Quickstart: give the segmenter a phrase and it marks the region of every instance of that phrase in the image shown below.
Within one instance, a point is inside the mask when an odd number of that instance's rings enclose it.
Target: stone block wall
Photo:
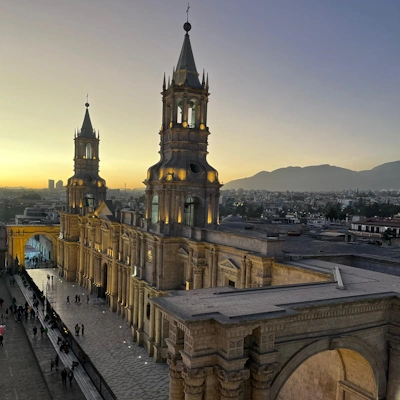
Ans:
[[[337,382],[341,379],[342,375],[339,356],[336,351],[326,351],[312,357],[302,364],[292,375],[287,381],[281,390],[278,395],[277,400],[297,400],[301,398],[301,400],[336,400]]]
[[[272,279],[271,286],[284,285],[297,284],[301,283],[318,282],[324,282],[331,281],[332,277],[328,274],[321,273],[314,271],[303,269],[296,267],[289,266],[281,263],[274,263],[272,270]]]

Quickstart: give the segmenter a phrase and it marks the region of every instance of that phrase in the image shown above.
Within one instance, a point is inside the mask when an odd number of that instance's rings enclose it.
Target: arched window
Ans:
[[[86,159],[92,159],[92,146],[89,142],[87,145],[86,143]]]
[[[158,221],[159,203],[158,205],[159,201],[158,195],[154,195],[152,199],[151,219],[151,223],[157,223]]]
[[[177,117],[176,122],[178,123],[182,123],[183,117],[183,100],[179,98],[178,97],[176,104],[177,104],[177,108],[176,113],[177,111]]]
[[[196,100],[192,99],[188,102],[188,124],[189,128],[194,128],[196,124]]]

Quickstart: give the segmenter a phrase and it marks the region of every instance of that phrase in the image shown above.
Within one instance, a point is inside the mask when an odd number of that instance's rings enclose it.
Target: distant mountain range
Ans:
[[[352,170],[329,165],[325,165],[302,167],[293,167],[281,168],[270,172],[266,171],[262,171],[251,177],[234,180],[227,183],[223,186],[223,189],[237,189],[241,188],[249,190],[254,189],[274,191],[325,191],[353,189],[365,190],[400,189],[400,161],[395,161],[380,165],[370,170],[366,170],[357,172]]]

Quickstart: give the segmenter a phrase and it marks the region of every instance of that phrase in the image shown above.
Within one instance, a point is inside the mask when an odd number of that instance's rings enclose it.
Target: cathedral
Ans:
[[[282,240],[253,232],[239,231],[231,232],[221,229],[219,223],[219,201],[221,184],[218,179],[218,172],[207,162],[209,129],[207,118],[209,92],[208,75],[202,74],[201,81],[197,71],[189,36],[191,25],[187,21],[184,25],[185,34],[181,51],[171,79],[163,80],[160,138],[160,161],[147,170],[144,215],[137,209],[115,209],[111,201],[106,200],[106,181],[99,176],[99,135],[93,128],[87,103],[82,129],[75,133],[74,175],[67,182],[67,208],[60,216],[60,232],[57,252],[60,275],[68,280],[77,282],[108,302],[110,309],[120,314],[132,327],[133,339],[148,349],[149,354],[159,361],[166,357],[164,340],[168,333],[168,324],[160,318],[149,299],[165,295],[170,291],[229,286],[239,288],[260,287],[271,284],[274,256],[281,254]]]
[[[189,36],[191,25],[186,21],[182,48],[171,79],[163,79],[159,162],[148,169],[145,181],[145,209],[142,213],[138,207],[116,208],[106,197],[106,181],[99,176],[99,134],[93,128],[87,102],[82,128],[75,135],[74,174],[67,183],[67,207],[60,215],[60,231],[57,243],[57,261],[60,276],[78,283],[106,301],[111,310],[119,314],[131,327],[133,340],[145,348],[154,361],[168,361],[170,378],[169,399],[199,400],[203,399],[268,400],[309,399],[396,400],[400,398],[400,301],[400,276],[387,270],[398,262],[363,256],[356,260],[352,254],[315,255],[282,254],[283,240],[256,230],[236,229],[219,221],[220,184],[217,171],[207,162],[209,129],[207,118],[209,91],[208,76],[203,73],[200,80],[196,67]]]

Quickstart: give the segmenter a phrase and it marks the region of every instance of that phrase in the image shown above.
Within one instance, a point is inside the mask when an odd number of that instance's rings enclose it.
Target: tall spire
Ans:
[[[174,80],[176,85],[187,85],[191,87],[198,88],[202,88],[199,80],[194,58],[188,32],[191,30],[191,24],[188,22],[186,22],[183,27],[186,32],[183,44],[179,58],[174,76]]]
[[[85,105],[86,106],[86,110],[84,119],[81,130],[79,136],[82,137],[92,138],[95,137],[94,132],[91,121],[88,109],[89,108],[89,104],[87,101]]]

